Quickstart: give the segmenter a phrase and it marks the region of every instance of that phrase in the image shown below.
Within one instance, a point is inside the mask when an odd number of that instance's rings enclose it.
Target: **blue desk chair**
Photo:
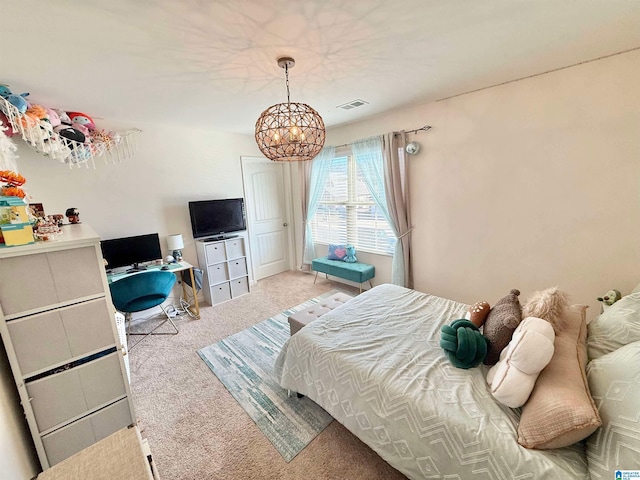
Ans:
[[[144,337],[128,348],[130,349],[152,334],[169,334],[174,335],[178,333],[178,329],[162,304],[169,296],[176,281],[175,275],[168,271],[150,270],[124,277],[113,282],[109,285],[114,306],[119,311],[125,314],[125,319],[127,327],[127,344],[129,335],[141,335]],[[166,317],[150,331],[142,333],[130,333],[129,329],[131,321],[132,313],[146,310],[157,306],[160,307]],[[155,332],[158,328],[164,325],[168,320],[176,332]]]

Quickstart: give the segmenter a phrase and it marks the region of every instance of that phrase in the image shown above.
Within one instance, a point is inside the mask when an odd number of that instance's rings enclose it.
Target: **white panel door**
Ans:
[[[257,280],[283,272],[290,269],[289,236],[287,210],[285,200],[285,172],[284,165],[266,160],[243,158],[243,177],[247,203],[246,210],[254,274]]]

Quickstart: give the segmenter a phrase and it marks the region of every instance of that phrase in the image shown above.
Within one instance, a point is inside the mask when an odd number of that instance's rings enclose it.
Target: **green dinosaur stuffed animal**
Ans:
[[[604,303],[604,304],[609,306],[621,299],[621,293],[617,290],[613,289],[609,291],[602,297],[598,297],[597,300]]]

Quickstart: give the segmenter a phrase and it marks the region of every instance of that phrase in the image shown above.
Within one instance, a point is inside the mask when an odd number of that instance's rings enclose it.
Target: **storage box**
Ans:
[[[10,197],[0,196],[0,244],[7,246],[12,246],[28,244],[34,242],[33,229],[29,221],[27,211],[27,206],[22,199],[15,197]]]

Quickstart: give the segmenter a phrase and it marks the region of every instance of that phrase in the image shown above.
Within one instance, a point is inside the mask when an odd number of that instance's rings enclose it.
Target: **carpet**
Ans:
[[[251,327],[214,344],[198,350],[199,355],[243,408],[286,461],[289,462],[313,440],[333,419],[329,414],[308,398],[289,397],[286,391],[279,386],[274,375],[273,368],[276,358],[289,335],[288,316],[338,292],[333,290],[282,312]]]

